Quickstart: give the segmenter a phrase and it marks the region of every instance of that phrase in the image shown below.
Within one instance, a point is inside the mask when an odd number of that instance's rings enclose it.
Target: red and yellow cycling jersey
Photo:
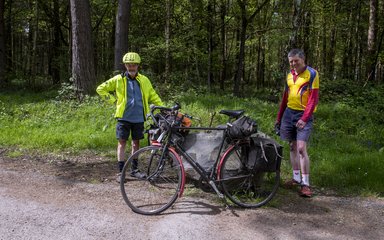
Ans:
[[[314,69],[308,66],[307,66],[305,70],[299,74],[296,75],[294,71],[291,71],[287,76],[285,89],[277,120],[279,123],[286,107],[291,109],[300,111],[304,111],[303,117],[301,118],[305,123],[311,117],[312,113],[316,111],[316,107],[318,102],[319,80],[318,72]]]
[[[294,75],[292,72],[287,75],[286,90],[288,93],[288,101],[287,105],[290,109],[304,111],[307,105],[308,105],[309,97],[311,93],[314,89],[319,89],[319,79],[317,71],[312,68],[307,66],[306,70],[298,75]],[[315,108],[313,112],[317,111],[315,106]]]

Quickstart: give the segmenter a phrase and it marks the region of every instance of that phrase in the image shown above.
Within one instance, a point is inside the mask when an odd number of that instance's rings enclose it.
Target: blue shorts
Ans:
[[[301,117],[303,116],[304,112],[305,111],[299,111],[286,108],[283,115],[281,122],[280,131],[280,136],[282,140],[293,141],[299,140],[307,142],[310,136],[313,126],[313,117],[310,118],[306,124],[303,129],[297,129],[296,124]]]
[[[116,137],[119,141],[119,139],[128,140],[129,136],[132,135],[132,140],[139,140],[144,138],[144,123],[133,123],[125,121],[118,121],[116,127]]]

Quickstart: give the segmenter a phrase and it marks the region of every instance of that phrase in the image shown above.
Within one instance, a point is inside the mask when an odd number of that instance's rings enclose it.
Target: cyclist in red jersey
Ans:
[[[300,187],[299,194],[304,197],[312,197],[312,191],[309,182],[309,174],[310,166],[307,150],[307,144],[313,125],[313,114],[316,110],[318,102],[319,86],[319,79],[318,72],[305,64],[305,57],[304,52],[300,49],[292,49],[288,54],[288,59],[290,64],[291,70],[288,74],[286,80],[285,88],[275,124],[276,128],[279,129],[280,136],[282,140],[290,141],[290,160],[293,170],[293,178],[285,183],[286,186],[292,187],[296,185]]]

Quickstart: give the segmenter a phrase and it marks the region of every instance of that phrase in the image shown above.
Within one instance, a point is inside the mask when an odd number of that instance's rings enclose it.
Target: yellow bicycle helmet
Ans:
[[[130,52],[126,53],[123,57],[123,63],[128,64],[139,64],[141,63],[141,59],[139,55],[140,54],[138,54],[134,52]]]

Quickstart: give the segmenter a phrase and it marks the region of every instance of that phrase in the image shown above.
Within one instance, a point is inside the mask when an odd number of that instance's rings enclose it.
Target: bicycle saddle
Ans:
[[[242,115],[244,114],[245,110],[222,110],[218,113],[226,115],[231,117],[238,118]]]

